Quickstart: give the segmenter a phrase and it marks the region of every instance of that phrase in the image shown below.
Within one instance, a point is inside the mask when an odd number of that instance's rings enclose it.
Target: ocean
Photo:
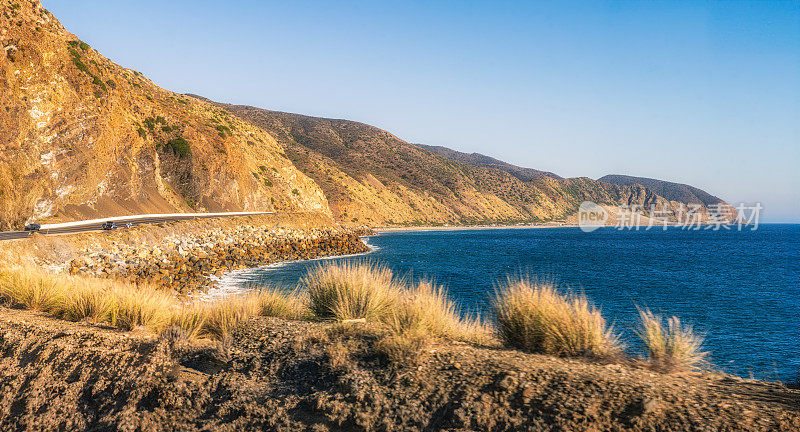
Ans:
[[[387,232],[365,238],[374,251],[363,256],[336,258],[331,260],[370,260],[388,265],[397,275],[415,280],[426,279],[445,286],[451,297],[464,312],[484,313],[495,287],[509,276],[526,275],[585,293],[621,334],[631,353],[641,355],[642,349],[633,331],[637,318],[637,306],[646,307],[657,313],[677,316],[705,336],[705,348],[711,352],[713,363],[720,369],[739,376],[788,382],[797,381],[800,368],[800,225],[766,224],[755,230],[708,230],[690,231],[678,229],[622,230],[609,227],[586,233],[577,228],[500,229],[399,232]],[[291,290],[311,266],[317,265],[320,261],[288,263],[238,272],[232,282],[242,287],[255,284],[279,285]]]

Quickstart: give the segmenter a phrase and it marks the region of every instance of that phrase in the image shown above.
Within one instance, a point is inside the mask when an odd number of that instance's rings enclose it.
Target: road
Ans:
[[[230,217],[267,214],[274,212],[230,212],[226,213],[198,213],[164,214],[138,215],[117,217],[53,224],[43,224],[37,234],[66,234],[102,230],[101,225],[107,221],[113,221],[119,227],[124,227],[129,223],[132,225],[148,224],[195,219]],[[6,232],[0,232],[0,241],[4,240],[19,239],[27,237],[34,233],[26,231],[10,231]]]

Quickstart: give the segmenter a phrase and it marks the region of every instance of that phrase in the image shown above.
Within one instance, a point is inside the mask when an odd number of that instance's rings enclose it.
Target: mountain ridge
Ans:
[[[621,185],[626,185],[639,184],[649,188],[659,195],[664,197],[669,200],[683,202],[689,204],[700,204],[704,206],[714,205],[724,203],[723,200],[699,188],[689,185],[662,180],[644,177],[640,177],[625,175],[614,174],[601,177],[598,181]]]
[[[691,185],[651,178],[617,174],[601,176],[597,181],[624,186],[642,185],[651,190],[656,194],[670,201],[681,202],[687,204],[699,204],[706,206],[719,204],[725,201],[701,189]],[[415,143],[413,144],[441,156],[470,165],[501,169],[524,181],[531,180],[543,176],[547,176],[557,179],[565,179],[557,174],[546,171],[518,166],[481,153],[467,153],[441,146],[432,146]]]
[[[374,225],[421,224],[447,224],[536,222],[566,218],[576,212],[580,203],[586,200],[613,206],[636,204],[645,209],[656,206],[677,211],[682,202],[667,200],[641,184],[621,185],[593,180],[587,177],[563,178],[552,173],[518,166],[480,154],[470,155],[446,148],[407,143],[393,134],[370,125],[348,120],[316,117],[211,101],[216,105],[268,132],[286,149],[286,153],[297,167],[316,181],[324,191],[335,217],[343,221],[362,222]]]
[[[523,181],[530,181],[542,176],[546,176],[556,179],[562,179],[564,178],[552,172],[539,170],[538,169],[521,167],[481,153],[468,153],[462,152],[442,146],[434,146],[416,143],[413,144],[440,156],[469,165],[478,166],[488,168],[496,168],[505,171]]]

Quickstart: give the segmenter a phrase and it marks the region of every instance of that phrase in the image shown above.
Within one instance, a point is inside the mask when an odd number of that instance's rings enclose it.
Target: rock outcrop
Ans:
[[[209,104],[162,89],[135,70],[115,64],[65,29],[37,0],[1,0],[0,5],[0,229],[19,229],[26,220],[53,221],[131,214],[206,211],[271,210],[329,212],[327,201],[315,182],[296,169],[279,144],[269,134]]]

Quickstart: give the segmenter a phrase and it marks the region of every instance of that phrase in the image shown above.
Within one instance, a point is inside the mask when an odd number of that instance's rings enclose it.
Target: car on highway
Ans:
[[[41,225],[38,223],[29,223],[31,224],[27,224],[24,228],[25,231],[30,231],[35,232],[33,231],[38,231],[41,229]]]
[[[117,228],[116,224],[114,222],[110,221],[107,221],[102,224],[101,229],[106,230],[113,230]]]

